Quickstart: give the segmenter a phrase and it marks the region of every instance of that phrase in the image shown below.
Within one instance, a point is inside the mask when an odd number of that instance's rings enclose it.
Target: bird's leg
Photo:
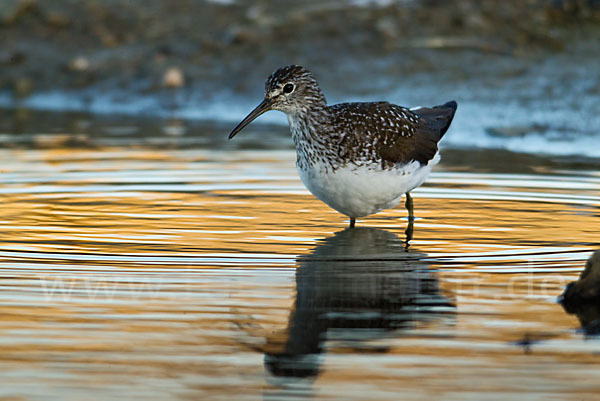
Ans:
[[[415,221],[414,220],[414,208],[413,201],[412,197],[408,191],[405,195],[406,197],[405,206],[408,211],[408,216],[409,222]]]
[[[355,218],[351,217],[350,219],[350,223],[349,228],[354,228],[355,226]]]
[[[406,238],[406,248],[410,247],[409,246],[409,242],[413,239],[414,223],[414,208],[413,201],[412,197],[408,191],[405,195],[406,197],[405,206],[408,211],[408,224],[405,232]]]
[[[413,220],[409,220],[407,227],[405,231],[406,239],[405,244],[405,248],[408,249],[410,242],[413,238],[413,234],[414,222]]]

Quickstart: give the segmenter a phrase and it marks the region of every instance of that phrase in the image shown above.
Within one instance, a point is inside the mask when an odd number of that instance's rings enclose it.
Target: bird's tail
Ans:
[[[428,125],[435,130],[439,132],[439,136],[438,141],[442,138],[449,128],[457,109],[457,103],[454,101],[450,101],[444,104],[430,108],[420,108],[412,111],[427,121]]]

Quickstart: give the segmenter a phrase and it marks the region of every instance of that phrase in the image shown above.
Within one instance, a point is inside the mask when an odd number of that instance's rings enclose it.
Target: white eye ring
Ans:
[[[289,83],[288,83],[283,86],[282,92],[286,94],[289,94],[293,92],[295,88],[293,84]]]

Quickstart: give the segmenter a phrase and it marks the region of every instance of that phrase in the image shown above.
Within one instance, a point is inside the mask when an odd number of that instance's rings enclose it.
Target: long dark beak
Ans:
[[[242,120],[231,132],[228,137],[228,139],[231,139],[245,127],[258,117],[267,111],[269,111],[271,107],[271,101],[268,99],[264,99],[261,103]]]

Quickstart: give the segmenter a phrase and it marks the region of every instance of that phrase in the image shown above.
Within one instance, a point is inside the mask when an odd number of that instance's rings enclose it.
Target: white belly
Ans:
[[[397,205],[404,194],[421,185],[430,173],[431,167],[439,162],[440,157],[438,153],[426,166],[422,166],[416,161],[404,166],[388,170],[383,170],[378,166],[356,166],[350,165],[345,168],[340,168],[335,171],[326,172],[322,166],[317,164],[305,170],[298,168],[299,175],[304,184],[314,196],[342,214],[355,218],[366,216]]]

